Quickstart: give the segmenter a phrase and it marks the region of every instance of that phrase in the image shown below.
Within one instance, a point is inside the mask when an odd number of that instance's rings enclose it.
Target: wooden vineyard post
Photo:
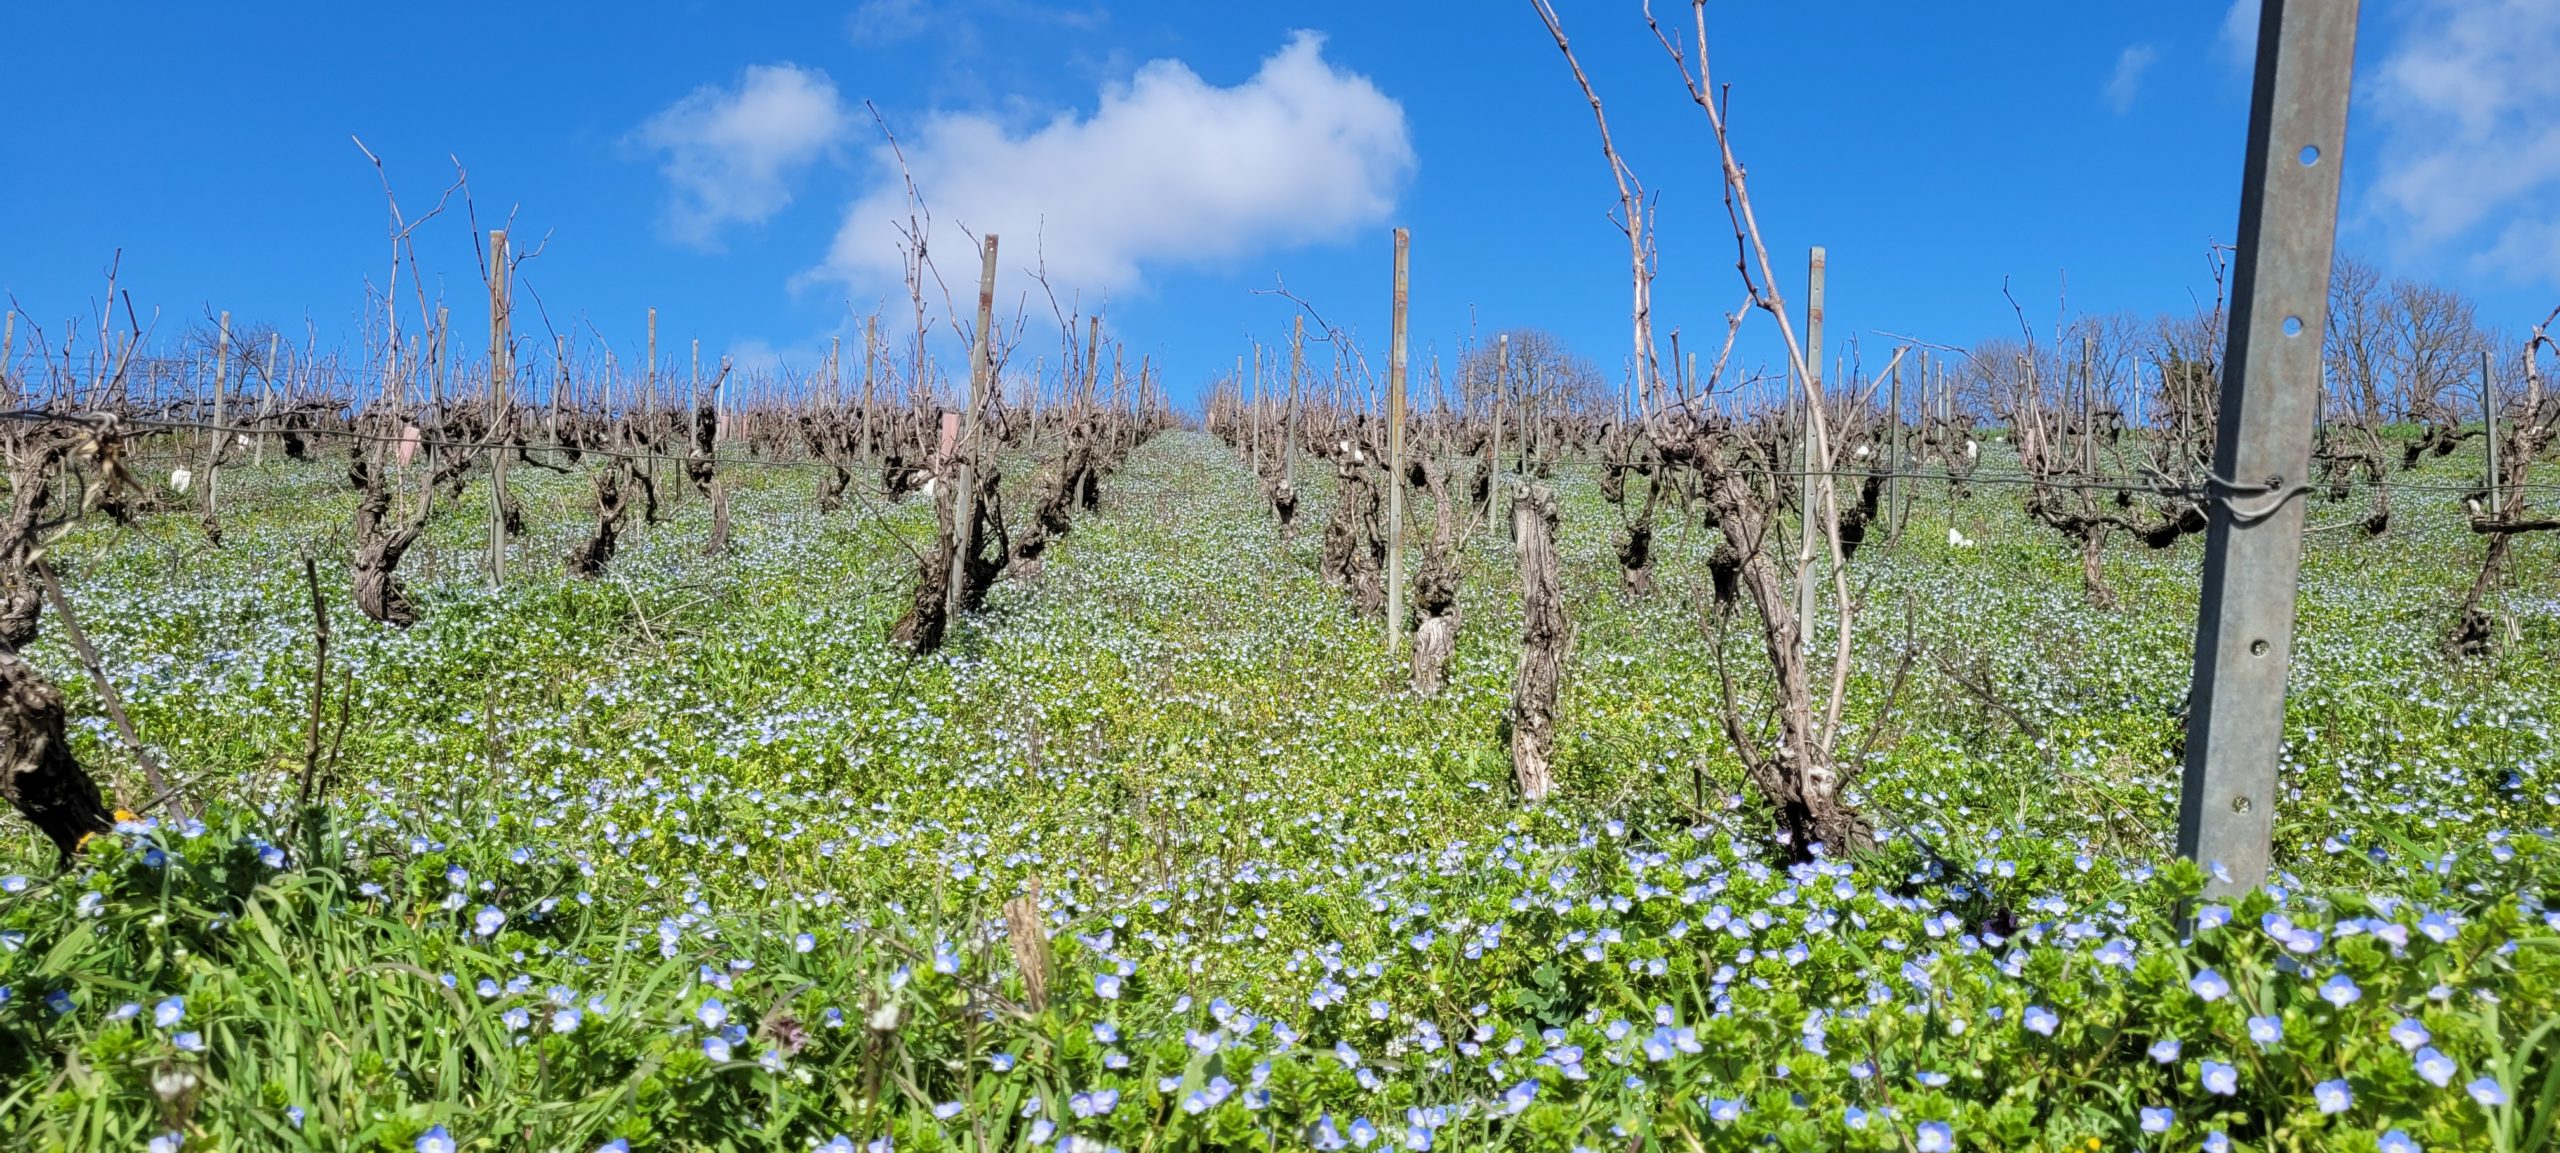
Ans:
[[[2262,884],[2271,868],[2273,811],[2282,756],[2285,691],[2295,612],[2313,421],[2323,390],[2322,332],[2331,270],[2359,0],[2267,0],[2261,21],[2245,165],[2228,343],[2222,378],[2179,829],[2180,854],[2209,867],[2208,896],[2247,891]]]
[[[506,531],[503,509],[506,499],[506,414],[508,410],[507,384],[510,365],[510,310],[508,237],[504,230],[493,230],[490,235],[490,258],[489,285],[491,316],[488,410],[491,451],[491,498],[488,514],[487,572],[492,585],[503,584]]]
[[[207,439],[209,446],[206,459],[204,483],[204,514],[209,524],[218,511],[217,482],[219,460],[226,436],[223,427],[225,413],[224,400],[229,351],[228,310],[219,314],[213,386],[212,428]]]
[[[2495,384],[2493,352],[2484,348],[2480,354],[2480,390],[2486,438],[2487,496],[2486,504],[2488,515],[2494,519],[2503,513],[2501,493],[2501,451],[2498,407]]]
[[[1492,477],[1499,478],[1502,449],[1501,439],[1503,430],[1503,403],[1510,385],[1511,358],[1508,333],[1498,334],[1498,365],[1493,407],[1489,469]],[[1493,519],[1499,496],[1498,479],[1489,479],[1486,513],[1488,523]],[[1510,521],[1506,520],[1507,538],[1516,541]]]
[[[1898,541],[1900,521],[1898,511],[1902,487],[1900,474],[1902,470],[1903,422],[1901,396],[1902,371],[1898,360],[1890,366],[1888,410],[1889,445],[1886,464],[1885,495],[1885,510],[1888,529],[1888,544]]]
[[[1409,293],[1409,231],[1400,227],[1394,231],[1394,266],[1391,329],[1391,344],[1386,418],[1388,423],[1387,594],[1385,635],[1388,654],[1393,657],[1402,645],[1404,590],[1404,488],[1405,411],[1407,378],[1407,309]]]
[[[877,337],[878,317],[876,312],[865,320],[865,361],[860,438],[857,458],[867,458],[871,451],[872,431],[872,412],[875,402],[875,389],[879,343]]]
[[[1294,487],[1294,463],[1297,438],[1295,434],[1300,380],[1303,370],[1303,340],[1304,316],[1300,315],[1293,320],[1290,379],[1287,411],[1284,417],[1283,473],[1284,484]]]
[[[969,558],[972,554],[976,502],[975,488],[980,408],[990,370],[995,278],[998,258],[998,236],[990,232],[984,241],[975,334],[972,349],[970,390],[958,446],[958,488],[954,495],[953,534],[955,553],[951,564],[946,606],[946,619],[955,619],[960,615]]]
[[[1800,543],[1797,568],[1797,616],[1801,644],[1809,648],[1813,642],[1812,622],[1815,604],[1815,569],[1817,550],[1816,510],[1817,494],[1815,479],[1817,469],[1828,471],[1828,460],[1816,461],[1813,442],[1813,415],[1810,397],[1819,394],[1823,353],[1827,250],[1818,246],[1810,250],[1804,371],[1808,379],[1803,387],[1797,429],[1800,445],[1799,511]]]

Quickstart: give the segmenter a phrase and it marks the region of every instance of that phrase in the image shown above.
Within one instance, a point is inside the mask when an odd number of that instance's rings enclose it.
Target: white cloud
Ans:
[[[932,21],[921,0],[863,0],[847,19],[847,33],[858,45],[885,45],[912,39],[929,30]]]
[[[663,155],[662,171],[671,189],[665,219],[671,236],[685,244],[708,247],[715,244],[724,225],[762,223],[790,202],[792,179],[841,142],[853,123],[831,80],[821,71],[786,63],[748,67],[734,88],[706,84],[647,120],[636,135],[644,147]]]
[[[2103,89],[2102,96],[2107,106],[2118,115],[2129,113],[2135,101],[2147,71],[2158,59],[2160,51],[2154,44],[2135,44],[2123,50],[2109,79]]]
[[[2377,131],[2365,216],[2405,251],[2455,252],[2476,267],[2533,282],[2560,282],[2560,163],[2560,71],[2560,7],[2547,0],[2417,0],[2362,95]]]
[[[2217,46],[2228,64],[2245,72],[2254,72],[2262,0],[2233,0],[2221,24],[2217,39]]]
[[[1278,248],[1329,240],[1385,219],[1415,162],[1402,108],[1365,78],[1335,68],[1322,57],[1322,37],[1302,32],[1267,60],[1250,80],[1233,87],[1211,86],[1178,60],[1158,60],[1141,67],[1128,83],[1106,86],[1092,114],[1066,113],[1024,133],[978,113],[932,115],[905,144],[907,166],[933,216],[928,246],[955,284],[975,270],[973,260],[956,269],[948,254],[969,250],[960,230],[1003,235],[1006,268],[1028,268],[1039,248],[1055,288],[1106,291],[1136,286],[1149,268],[1231,262]],[[852,204],[819,274],[881,289],[902,285],[906,188],[885,145],[876,182]]]

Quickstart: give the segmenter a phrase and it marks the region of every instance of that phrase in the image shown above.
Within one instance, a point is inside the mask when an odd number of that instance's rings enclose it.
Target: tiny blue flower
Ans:
[[[2343,1078],[2324,1081],[2315,1085],[2313,1092],[2315,1104],[2321,1114],[2336,1114],[2344,1111],[2352,1105],[2353,1093],[2347,1082]]]
[[[2156,1134],[2166,1132],[2171,1126],[2174,1120],[2174,1111],[2169,1108],[2142,1107],[2139,1111],[2140,1127],[2143,1132]]]

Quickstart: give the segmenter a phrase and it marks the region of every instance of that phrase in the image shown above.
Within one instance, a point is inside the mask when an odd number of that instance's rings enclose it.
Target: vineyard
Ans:
[[[1635,339],[1620,383],[1535,328],[1468,336],[1447,363],[1408,354],[1406,236],[1397,234],[1391,339],[1374,349],[1280,288],[1281,329],[1214,380],[1177,383],[1093,315],[1024,323],[995,234],[975,239],[975,310],[928,319],[926,248],[911,250],[912,318],[874,316],[808,373],[750,371],[648,341],[630,364],[517,305],[527,254],[473,225],[491,333],[477,353],[418,288],[417,217],[391,199],[393,265],[365,349],[337,357],[231,324],[155,336],[122,300],[69,330],[11,326],[0,354],[0,795],[0,1145],[25,1150],[1699,1150],[2538,1150],[2560,1140],[2560,845],[2560,485],[2554,320],[2501,336],[2460,295],[2319,252],[2307,471],[2262,482],[2232,466],[2252,309],[2274,266],[2214,249],[2215,296],[2176,316],[2020,316],[2014,338],[1826,353],[1819,249],[1799,312],[1782,297],[1703,58],[1657,27],[1722,154],[1746,301],[1702,347],[1654,346],[1652,208],[1556,15],[1539,3],[1620,189]],[[2225,796],[2198,649],[2228,535],[2275,524],[2301,553],[2297,600],[2274,650],[2281,752],[2267,791]],[[2219,857],[2203,805],[2263,822],[2262,869]],[[1785,367],[1746,373],[1732,353],[1751,320],[1780,331]]]

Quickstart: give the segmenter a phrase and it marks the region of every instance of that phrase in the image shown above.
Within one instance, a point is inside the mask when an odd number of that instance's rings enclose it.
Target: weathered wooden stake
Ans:
[[[228,327],[229,313],[226,309],[219,315],[213,393],[212,429],[208,438],[209,447],[205,466],[204,513],[209,523],[218,511],[217,496],[218,464],[227,434],[223,431],[225,386],[228,373],[229,334]]]
[[[1829,462],[1815,460],[1811,403],[1798,403],[1801,478],[1799,487],[1800,543],[1797,567],[1797,616],[1802,644],[1809,649],[1814,643],[1812,622],[1815,603],[1817,469],[1827,473]],[[1827,250],[1818,246],[1810,250],[1804,369],[1810,379],[1801,396],[1818,395],[1822,374]]]
[[[981,399],[990,371],[995,278],[998,259],[998,235],[991,233],[984,238],[975,338],[972,349],[971,380],[959,446],[958,488],[954,495],[954,557],[951,565],[946,618],[954,621],[960,616],[968,562],[972,552],[976,502],[975,487]]]
[[[1386,417],[1388,424],[1388,488],[1386,648],[1393,657],[1402,645],[1404,630],[1404,459],[1407,358],[1407,310],[1409,290],[1409,231],[1400,227],[1394,231],[1394,273],[1393,280],[1390,363]]]
[[[488,514],[488,539],[487,572],[492,585],[503,583],[507,533],[502,510],[506,500],[506,414],[508,410],[507,384],[511,366],[511,303],[508,240],[505,230],[492,230],[490,244],[490,273],[491,331],[489,349],[489,422],[492,451],[491,499]]]
[[[2492,519],[2502,515],[2501,476],[2501,453],[2498,405],[2495,385],[2493,353],[2484,348],[2480,354],[2480,389],[2486,434],[2487,492],[2487,510]]]

